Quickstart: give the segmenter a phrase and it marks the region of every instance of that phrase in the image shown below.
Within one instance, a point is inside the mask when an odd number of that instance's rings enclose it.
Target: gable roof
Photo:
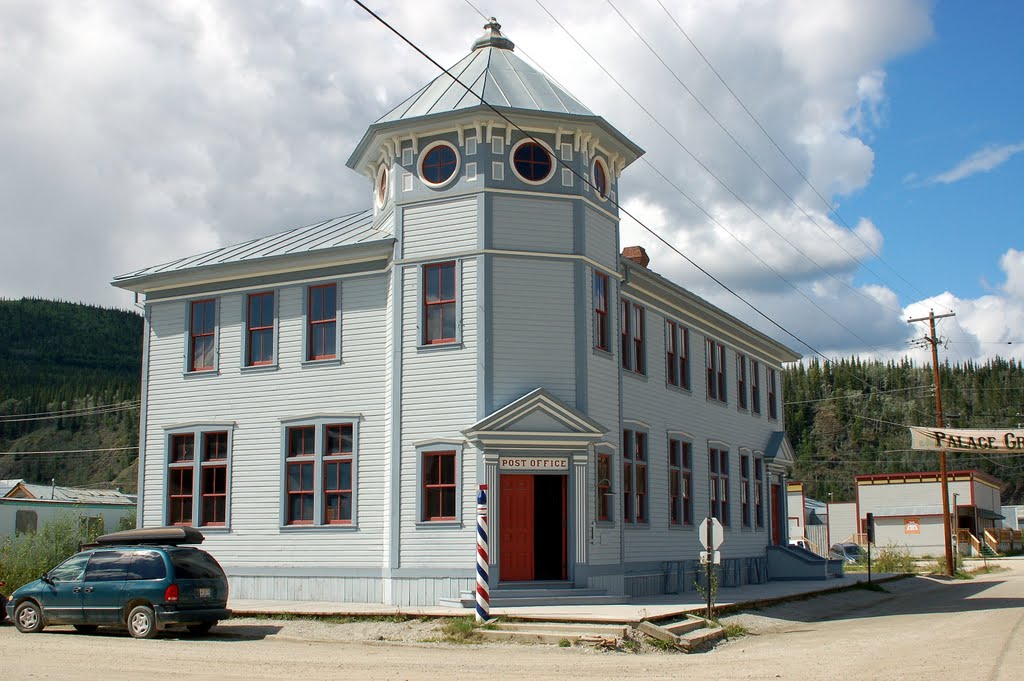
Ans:
[[[785,432],[786,431],[774,431],[769,438],[768,444],[765,449],[766,462],[791,466],[795,465],[795,452]]]
[[[104,504],[114,504],[118,505],[135,504],[135,496],[125,494],[113,489],[89,489],[59,486],[30,484],[19,480],[16,485],[2,496],[8,499],[25,499],[45,501],[55,501],[75,503]]]
[[[115,277],[112,284],[124,288],[133,288],[137,285],[161,276],[193,270],[221,268],[273,258],[328,251],[390,241],[394,236],[374,227],[372,211],[365,210],[295,228],[160,264],[143,268]]]
[[[543,388],[538,388],[485,417],[462,432],[470,440],[479,443],[486,448],[521,450],[532,450],[567,451],[585,449],[588,445],[598,441],[608,432],[606,428],[578,410],[570,406]]]

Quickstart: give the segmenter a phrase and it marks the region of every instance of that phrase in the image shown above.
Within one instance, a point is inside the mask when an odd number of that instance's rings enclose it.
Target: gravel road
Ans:
[[[1008,562],[1010,570],[960,582],[915,577],[886,585],[886,593],[859,590],[808,599],[725,618],[750,632],[703,654],[684,655],[645,647],[643,653],[511,644],[454,644],[430,642],[440,636],[440,624],[435,621],[331,623],[301,620],[236,619],[217,627],[211,636],[197,640],[166,634],[155,640],[134,640],[115,630],[88,636],[57,626],[36,635],[21,635],[8,623],[0,626],[0,679],[153,679],[157,678],[224,679],[300,678],[304,679],[481,679],[485,678],[590,679],[674,679],[696,675],[710,679],[872,679],[902,680],[968,678],[990,681],[1015,681],[1024,678],[1024,562]]]

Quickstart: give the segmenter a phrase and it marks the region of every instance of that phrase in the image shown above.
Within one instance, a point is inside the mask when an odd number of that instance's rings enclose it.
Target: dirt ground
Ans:
[[[208,638],[194,639],[167,634],[150,641],[134,640],[114,630],[87,637],[65,627],[52,627],[37,635],[21,635],[9,623],[0,627],[0,679],[130,679],[186,676],[190,679],[259,679],[273,677],[384,679],[468,679],[473,678],[674,679],[695,674],[714,679],[895,679],[973,678],[991,681],[1015,681],[1024,678],[1024,564],[1021,560],[1005,571],[966,581],[913,578],[887,584],[885,592],[855,590],[778,605],[764,610],[733,615],[722,620],[747,632],[705,653],[686,655],[646,645],[627,645],[616,651],[505,643],[443,643],[442,620],[331,622],[305,620],[235,619],[218,626]]]

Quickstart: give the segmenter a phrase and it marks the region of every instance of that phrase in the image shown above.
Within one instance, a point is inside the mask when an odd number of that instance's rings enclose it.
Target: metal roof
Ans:
[[[324,250],[391,239],[392,235],[374,228],[372,224],[372,210],[358,212],[228,246],[120,275],[114,278],[115,283],[154,275],[225,264],[246,262],[263,258]]]
[[[589,116],[595,115],[577,99],[556,83],[513,53],[514,44],[500,33],[500,25],[493,19],[484,27],[489,31],[474,43],[472,52],[448,70],[452,75],[442,74],[378,120],[377,124],[397,121],[482,106],[481,99],[492,106],[531,111]]]
[[[100,504],[135,504],[135,496],[125,494],[113,489],[90,489],[45,485],[30,484],[22,482],[18,487],[31,496],[27,497],[7,497],[13,499],[50,501],[50,500],[66,502]],[[11,489],[8,494],[15,490]]]

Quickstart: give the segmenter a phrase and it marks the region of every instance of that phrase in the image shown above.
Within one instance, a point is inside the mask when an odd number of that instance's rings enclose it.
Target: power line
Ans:
[[[94,405],[90,407],[79,407],[66,410],[41,412],[20,414],[0,415],[0,421],[11,419],[24,419],[28,417],[36,417],[59,418],[65,415],[76,415],[83,411],[120,408],[127,409],[139,406],[142,400],[132,400],[104,405]]]
[[[126,406],[107,408],[89,408],[74,412],[63,413],[51,416],[40,416],[24,418],[20,418],[13,416],[0,417],[0,424],[31,422],[49,420],[67,419],[115,413],[138,409],[140,405],[136,404]]]
[[[816,399],[796,401],[784,402],[783,406],[792,405],[818,403],[827,401],[866,398],[874,396],[923,389],[931,389],[931,386],[926,385],[904,388],[880,391],[874,391],[867,393],[861,393],[850,395],[829,397]]]
[[[123,447],[112,447],[89,449],[63,450],[33,451],[10,451],[0,452],[0,456],[9,455],[50,455],[79,454],[136,450],[139,450],[138,446],[125,446]]]

